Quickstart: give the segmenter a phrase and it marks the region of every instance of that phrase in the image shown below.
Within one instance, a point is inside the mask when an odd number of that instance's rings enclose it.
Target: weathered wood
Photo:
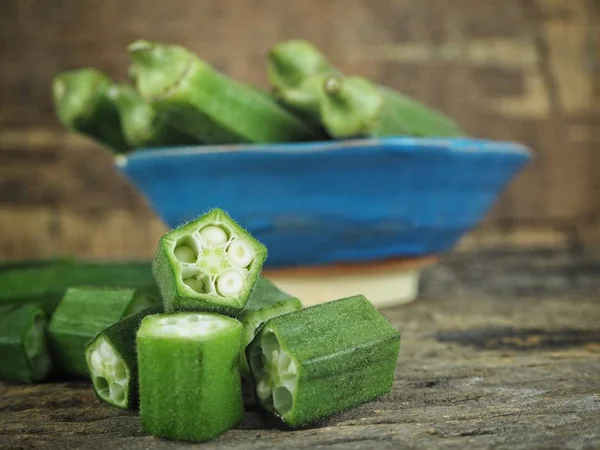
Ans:
[[[600,260],[586,260],[568,253],[542,252],[531,255],[509,253],[457,254],[426,273],[421,298],[412,304],[383,311],[403,335],[395,382],[391,394],[303,430],[280,431],[254,411],[248,412],[242,424],[201,447],[208,449],[278,448],[287,449],[332,448],[356,449],[437,448],[583,449],[600,447],[600,267]],[[191,445],[147,436],[140,432],[138,414],[109,407],[96,400],[89,385],[83,381],[25,386],[0,385],[0,448],[129,449],[187,448]]]
[[[345,71],[369,77],[402,90],[454,116],[474,136],[525,142],[536,150],[536,159],[506,192],[480,229],[508,231],[506,238],[519,235],[512,232],[526,226],[529,234],[537,227],[544,236],[549,228],[562,235],[562,239],[591,249],[600,235],[600,31],[600,8],[597,0],[430,0],[425,2],[376,0],[356,2],[309,0],[301,2],[210,0],[199,2],[176,0],[167,2],[105,0],[99,10],[92,1],[61,0],[52,2],[7,0],[0,4],[0,39],[10,44],[0,46],[0,211],[20,210],[20,218],[3,217],[3,232],[19,243],[0,241],[0,257],[25,257],[49,253],[53,236],[43,227],[39,232],[39,246],[32,250],[19,232],[23,217],[34,222],[52,208],[58,221],[68,222],[74,215],[83,226],[94,227],[100,210],[129,215],[126,221],[137,225],[142,234],[152,234],[161,224],[151,217],[141,198],[113,169],[110,156],[94,143],[67,134],[56,121],[50,97],[50,80],[55,72],[93,64],[117,79],[125,79],[127,65],[126,44],[143,36],[187,46],[234,77],[267,87],[264,52],[279,39],[303,37],[314,41]],[[126,239],[118,254],[143,257],[148,249]],[[81,240],[61,239],[63,252],[82,253]],[[93,256],[99,257],[114,245],[110,238],[121,231],[116,228],[106,230],[106,241]]]

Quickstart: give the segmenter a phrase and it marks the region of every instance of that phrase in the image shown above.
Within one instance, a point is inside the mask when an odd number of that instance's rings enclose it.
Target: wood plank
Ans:
[[[600,444],[600,377],[600,313],[597,303],[599,261],[585,261],[566,253],[549,252],[531,256],[515,253],[468,254],[458,255],[426,273],[421,298],[411,305],[382,311],[403,336],[393,389],[390,394],[304,429],[293,431],[279,430],[254,410],[248,412],[240,425],[201,447],[208,449],[280,448],[291,449],[324,448],[367,449],[428,448],[506,448],[531,449],[560,448],[597,448]],[[0,431],[2,448],[65,449],[127,448],[132,449],[182,448],[187,444],[151,437],[141,431],[138,415],[102,404],[96,399],[88,382],[71,381],[27,386],[0,385]]]

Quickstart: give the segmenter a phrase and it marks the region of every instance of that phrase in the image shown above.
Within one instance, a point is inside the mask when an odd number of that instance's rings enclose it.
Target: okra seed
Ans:
[[[99,393],[104,397],[108,397],[109,393],[109,384],[105,377],[100,376],[96,376],[93,381]]]
[[[108,359],[112,359],[114,355],[113,354],[112,348],[106,342],[102,342],[99,346],[98,349],[102,358],[108,360]]]
[[[126,380],[127,378],[127,374],[125,366],[122,361],[117,361],[113,368],[113,372],[114,376],[117,380]]]
[[[175,256],[179,261],[187,263],[192,263],[196,262],[197,258],[196,254],[192,248],[186,245],[181,245],[176,247],[174,251]]]
[[[225,244],[228,240],[227,234],[221,227],[214,225],[210,225],[203,228],[199,233],[206,245],[211,246],[217,246]]]
[[[227,254],[232,264],[238,267],[243,268],[249,266],[252,261],[254,257],[252,248],[248,242],[242,239],[238,239],[231,243],[228,249]]]
[[[264,379],[261,379],[257,385],[257,392],[261,399],[263,399],[267,398],[271,395],[271,391],[270,387],[266,382]]]
[[[293,397],[289,389],[283,386],[279,386],[273,390],[272,397],[273,395],[273,405],[278,414],[282,416],[286,414],[291,409],[293,402]]]
[[[204,284],[201,279],[192,278],[188,278],[190,279],[183,280],[184,284],[185,284],[193,290],[200,293],[204,292]]]
[[[216,282],[218,291],[220,295],[228,297],[238,295],[243,289],[244,285],[244,281],[242,276],[235,270],[229,269],[217,278]]]
[[[96,372],[98,372],[102,371],[103,365],[103,360],[98,350],[96,349],[91,353],[90,357],[90,361],[92,369]]]
[[[125,399],[125,392],[124,388],[120,385],[116,383],[112,383],[109,385],[110,397],[114,400],[120,403],[124,401]]]

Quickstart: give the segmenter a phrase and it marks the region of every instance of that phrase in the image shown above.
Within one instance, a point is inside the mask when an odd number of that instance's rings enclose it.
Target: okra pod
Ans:
[[[18,266],[4,269],[0,271],[0,305],[13,304],[39,303],[47,314],[51,315],[69,287],[76,286],[106,286],[138,288],[155,286],[150,263],[106,262],[83,262],[67,259],[63,259],[25,266]]]
[[[378,86],[363,78],[357,77],[344,77],[315,46],[305,41],[288,41],[277,44],[269,53],[269,79],[277,96],[286,104],[313,119],[319,119],[331,136],[337,138],[360,136],[372,136],[376,137],[402,135],[448,137],[463,136],[464,132],[460,128],[453,120],[444,114],[414,99],[387,87]]]
[[[214,313],[174,313],[145,316],[137,334],[140,399],[140,415],[142,428],[153,435],[176,439],[203,441],[211,439],[240,422],[243,415],[243,409],[238,359],[242,326],[237,320]]]
[[[49,354],[46,337],[47,318],[41,307],[35,304],[17,305],[0,306],[0,380],[27,383],[32,383],[44,379],[51,370],[51,360]]]
[[[297,427],[345,410],[390,392],[394,376],[394,372],[399,350],[400,335],[363,295],[343,299],[318,305],[276,317],[268,321],[246,350],[256,388],[257,401],[264,409],[280,418],[290,427]]]
[[[282,107],[269,95],[234,80],[219,72],[183,47],[162,45],[145,41],[136,41],[129,46],[129,52],[136,69],[136,82],[138,91],[163,118],[186,133],[208,144],[279,142],[311,140],[318,136],[318,130]]]
[[[53,95],[56,112],[61,123],[68,128],[88,136],[111,148],[115,152],[120,153],[127,152],[130,148],[127,144],[121,128],[118,109],[114,101],[109,98],[107,93],[112,84],[111,80],[107,76],[95,69],[89,68],[84,68],[60,73],[53,79]]]
[[[231,315],[238,315],[246,304],[258,277],[267,254],[266,247],[255,239],[222,210],[214,209],[208,213],[166,234],[160,239],[153,265],[153,272],[164,302],[165,310],[169,312],[178,310],[201,311],[209,310]]]
[[[126,85],[114,85],[108,91],[108,95],[116,104],[120,113],[120,122],[128,145],[133,148],[185,145],[199,144],[198,140],[187,135],[169,124],[158,116],[150,105],[145,102],[134,89]]]
[[[74,288],[68,289],[53,315],[48,330],[53,359],[58,369],[67,374],[77,376],[88,376],[88,371],[85,354],[85,346],[103,330],[116,323],[124,317],[157,304],[159,300],[146,290],[142,289],[86,287]]]
[[[240,372],[244,375],[250,376],[250,372],[245,353],[247,347],[254,338],[262,325],[270,319],[277,316],[301,309],[302,307],[300,300],[280,290],[271,282],[263,277],[259,277],[257,282],[246,306],[238,318],[243,326],[241,347],[240,350]]]
[[[155,306],[128,316],[100,332],[94,339],[85,346],[85,356],[89,372],[96,395],[101,400],[120,408],[129,409],[136,409],[139,403],[137,355],[136,346],[136,334],[143,318],[151,314],[157,314],[162,312],[162,306]]]

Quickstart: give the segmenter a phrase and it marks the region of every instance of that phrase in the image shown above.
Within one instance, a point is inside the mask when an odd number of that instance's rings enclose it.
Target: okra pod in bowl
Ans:
[[[387,267],[391,281],[406,275],[405,285],[388,288],[389,295],[382,297],[381,280],[373,278],[367,283],[346,293],[362,292],[375,303],[391,304],[397,299],[392,292],[404,289],[406,301],[414,298],[416,277],[424,265],[433,261],[432,257],[449,251],[465,233],[477,225],[509,183],[530,158],[530,151],[521,144],[466,138],[433,138],[390,137],[297,143],[173,147],[142,149],[117,158],[118,168],[138,188],[165,223],[173,228],[194,218],[213,208],[221,208],[270,250],[264,266],[265,276],[291,295],[307,299],[306,290],[295,292],[294,285],[309,286],[301,280],[279,286],[282,271],[304,267],[353,266],[352,280],[360,280],[360,266],[392,260],[397,268]],[[350,279],[341,272],[330,277]]]

